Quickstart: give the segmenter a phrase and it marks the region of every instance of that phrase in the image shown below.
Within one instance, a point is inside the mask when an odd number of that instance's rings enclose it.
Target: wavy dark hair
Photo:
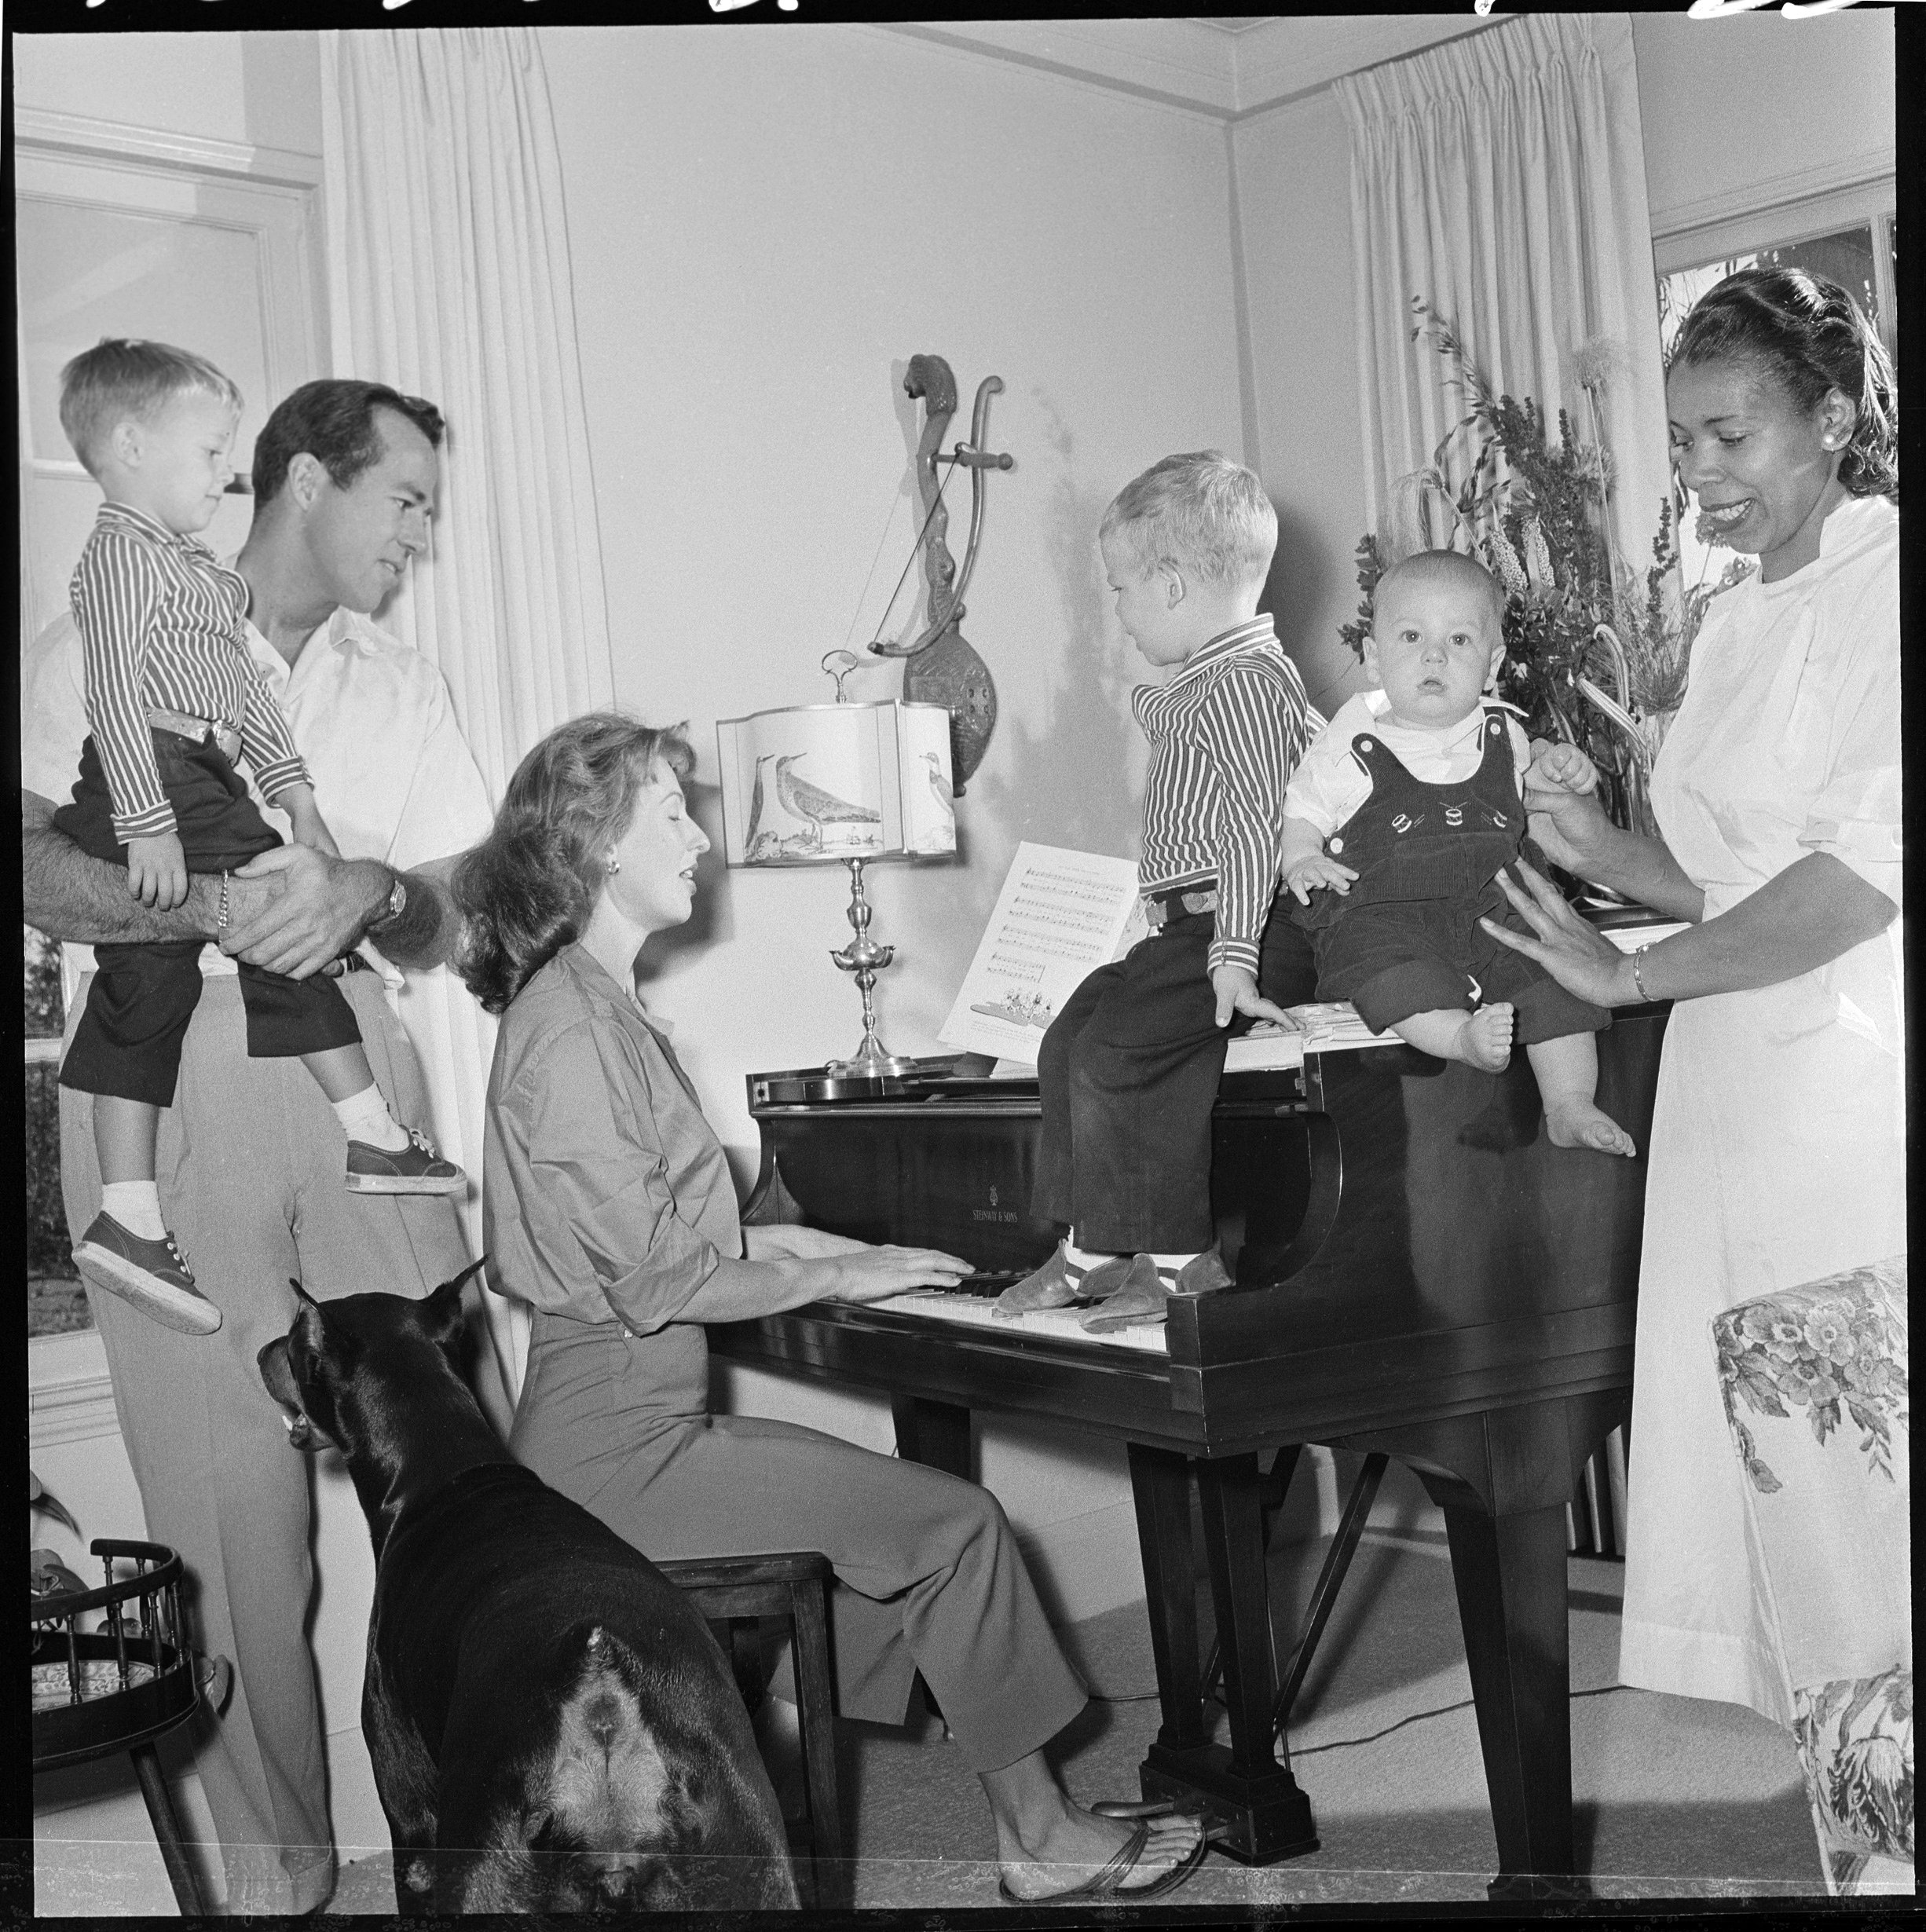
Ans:
[[[1796,408],[1808,414],[1816,409],[1828,391],[1836,387],[1855,404],[1857,418],[1838,470],[1840,481],[1853,496],[1898,495],[1897,397],[1892,365],[1875,330],[1847,291],[1829,278],[1794,267],[1741,269],[1724,278],[1699,299],[1683,323],[1672,354],[1671,366],[1698,365],[1729,359],[1752,361],[1777,380]]]
[[[617,713],[601,712],[578,717],[551,732],[526,755],[509,782],[503,803],[488,836],[458,862],[450,884],[465,924],[454,964],[463,979],[487,1012],[500,1014],[541,967],[580,935],[602,892],[608,851],[627,833],[639,789],[662,767],[686,781],[693,774],[695,758],[681,727],[652,728]]]
[[[375,412],[389,409],[414,424],[432,447],[439,448],[446,430],[445,419],[434,404],[379,383],[350,379],[317,379],[297,387],[273,410],[256,440],[251,478],[257,510],[280,494],[293,457],[305,452],[318,458],[336,488],[345,490],[383,456],[386,448]]]

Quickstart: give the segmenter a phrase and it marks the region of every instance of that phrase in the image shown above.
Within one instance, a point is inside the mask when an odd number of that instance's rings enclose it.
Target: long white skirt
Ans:
[[[1651,1136],[1637,1328],[1620,1679],[1628,1685],[1747,1705],[1781,1725],[1793,1718],[1757,1568],[1749,1558],[1743,1473],[1723,1416],[1709,1323],[1726,1307],[1905,1250],[1904,1063],[1842,1024],[1810,975],[1774,987],[1679,1002],[1668,1019]],[[1852,1632],[1840,1632],[1842,1658],[1853,1654]]]

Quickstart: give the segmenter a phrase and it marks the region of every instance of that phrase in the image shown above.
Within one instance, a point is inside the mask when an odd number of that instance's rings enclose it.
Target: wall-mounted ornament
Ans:
[[[872,653],[905,659],[904,701],[943,705],[950,712],[954,793],[959,797],[983,757],[998,715],[995,688],[987,665],[962,634],[963,596],[976,562],[981,536],[986,472],[1012,467],[1012,456],[985,449],[989,398],[1005,388],[1000,376],[986,376],[975,395],[970,438],[945,457],[940,449],[943,433],[958,408],[958,392],[952,369],[941,356],[921,353],[910,357],[903,386],[907,395],[924,403],[925,421],[915,461],[925,517],[918,540],[928,585],[926,621],[907,642],[872,642]],[[938,464],[968,468],[972,482],[971,525],[961,569],[947,545],[948,512],[943,499],[948,477],[938,479]]]

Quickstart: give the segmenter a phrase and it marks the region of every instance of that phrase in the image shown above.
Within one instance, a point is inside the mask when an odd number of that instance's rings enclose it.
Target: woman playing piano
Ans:
[[[634,967],[647,939],[689,918],[706,836],[687,811],[681,785],[694,761],[680,737],[606,714],[560,726],[523,759],[490,836],[459,868],[454,891],[468,922],[461,970],[485,1007],[503,1014],[486,1100],[485,1227],[491,1280],[533,1305],[529,1355],[511,1444],[520,1459],[651,1557],[664,1559],[815,1548],[830,1557],[837,1576],[831,1626],[840,1708],[849,1716],[900,1724],[920,1669],[990,1805],[1005,1897],[1148,1897],[1174,1889],[1204,1856],[1199,1825],[1166,1806],[1073,1805],[1042,1751],[1087,1696],[1056,1643],[1001,1506],[976,1484],[779,1421],[709,1414],[705,1323],[752,1318],[819,1300],[872,1301],[919,1284],[954,1285],[969,1264],[939,1251],[867,1245],[801,1227],[741,1228],[727,1162],[665,1037],[636,998]]]
[[[1707,1324],[1730,1304],[1901,1253],[1906,1246],[1899,905],[1902,894],[1896,413],[1891,368],[1877,336],[1844,290],[1824,278],[1781,268],[1734,273],[1707,293],[1683,323],[1667,379],[1672,452],[1680,481],[1699,498],[1702,533],[1759,559],[1758,571],[1714,602],[1693,649],[1690,686],[1651,775],[1661,839],[1639,838],[1609,824],[1594,800],[1532,796],[1532,832],[1554,862],[1689,923],[1685,930],[1628,957],[1603,942],[1535,873],[1509,894],[1538,937],[1495,936],[1538,959],[1572,992],[1606,1006],[1671,999],[1651,1135],[1636,1342],[1621,1681],[1648,1689],[1746,1704],[1784,1725],[1792,1721],[1745,1554],[1741,1465],[1729,1444]]]

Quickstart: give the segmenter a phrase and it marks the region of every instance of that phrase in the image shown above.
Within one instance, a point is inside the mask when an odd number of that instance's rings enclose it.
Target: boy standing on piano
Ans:
[[[1163,1319],[1169,1297],[1225,1286],[1230,1279],[1215,1249],[1210,1195],[1210,1117],[1233,1022],[1289,1018],[1258,990],[1278,879],[1285,784],[1320,723],[1267,614],[1258,610],[1276,542],[1276,515],[1257,475],[1214,451],[1167,456],[1127,485],[1105,511],[1098,541],[1120,621],[1142,657],[1170,675],[1133,692],[1133,710],[1150,744],[1140,881],[1153,931],[1126,957],[1089,974],[1048,1030],[1039,1053],[1044,1141],[1032,1209],[1068,1230],[1048,1263],[1003,1293],[999,1314],[1092,1301],[1080,1319],[1093,1333]],[[1280,909],[1274,936],[1283,965],[1295,939]]]
[[[1548,1139],[1554,1144],[1631,1156],[1631,1138],[1596,1104],[1595,1030],[1610,1024],[1607,1012],[1567,993],[1540,966],[1482,932],[1480,916],[1524,931],[1498,880],[1519,854],[1525,821],[1520,785],[1529,768],[1534,789],[1587,793],[1598,784],[1595,768],[1576,745],[1544,748],[1534,762],[1522,728],[1492,692],[1503,655],[1503,598],[1491,575],[1469,556],[1443,551],[1418,552],[1396,564],[1377,584],[1363,665],[1378,688],[1351,697],[1313,744],[1288,788],[1282,860],[1287,893],[1300,902],[1291,916],[1314,940],[1320,1000],[1349,1000],[1374,1033],[1390,1030],[1426,1052],[1496,1073],[1507,1065],[1514,1038],[1525,1046],[1540,1090]]]

